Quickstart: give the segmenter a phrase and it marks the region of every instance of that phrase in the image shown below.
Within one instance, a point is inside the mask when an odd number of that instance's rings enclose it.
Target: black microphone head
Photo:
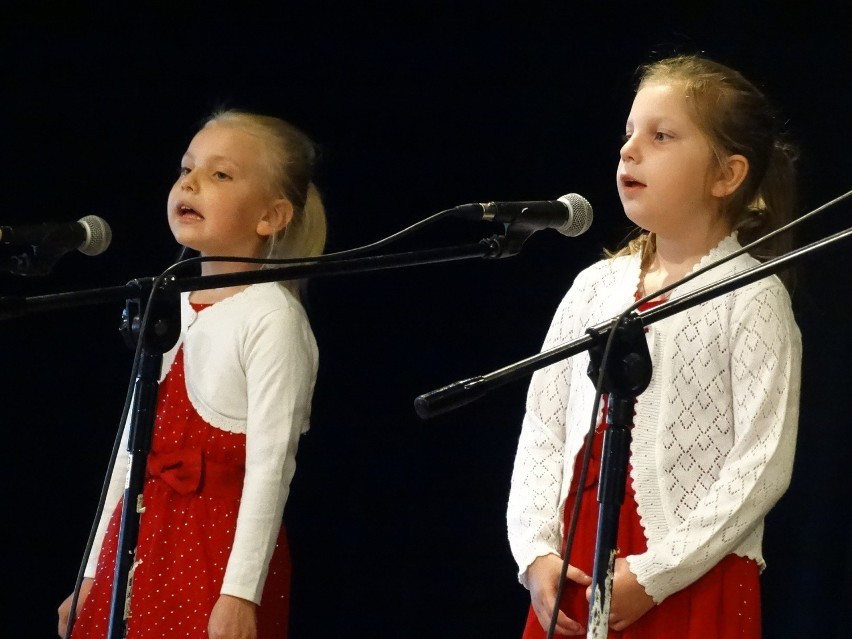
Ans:
[[[558,201],[565,205],[569,209],[568,220],[556,230],[569,237],[574,237],[582,234],[589,229],[593,220],[593,210],[591,205],[586,198],[575,193],[570,193],[558,198]]]
[[[86,229],[86,239],[77,247],[79,251],[87,255],[92,256],[97,255],[103,252],[109,247],[112,237],[111,229],[107,222],[101,218],[94,215],[88,215],[77,221]]]

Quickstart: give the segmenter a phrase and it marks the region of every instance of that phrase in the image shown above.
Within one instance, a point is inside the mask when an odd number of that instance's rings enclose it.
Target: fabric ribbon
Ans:
[[[187,448],[164,453],[149,452],[148,458],[146,476],[160,479],[181,495],[186,495],[197,491],[201,483],[204,461],[202,450],[198,448]]]
[[[202,448],[187,448],[163,453],[149,452],[146,468],[146,477],[158,479],[162,481],[180,495],[201,494],[212,497],[236,499],[240,497],[244,475],[244,466],[214,462],[206,459]]]

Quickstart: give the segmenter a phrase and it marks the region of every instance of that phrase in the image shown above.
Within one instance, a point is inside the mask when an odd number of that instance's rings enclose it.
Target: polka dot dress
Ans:
[[[218,598],[234,537],[245,466],[245,434],[226,432],[203,422],[188,400],[183,375],[183,354],[180,350],[167,377],[160,385],[158,405],[143,494],[145,511],[141,517],[135,567],[132,576],[132,595],[126,636],[130,639],[206,639],[209,615]],[[73,630],[72,639],[101,638],[107,634],[116,550],[121,508],[120,502],[114,513],[104,540],[94,584]],[[258,611],[258,639],[277,639],[287,637],[290,573],[289,552],[282,526]]]

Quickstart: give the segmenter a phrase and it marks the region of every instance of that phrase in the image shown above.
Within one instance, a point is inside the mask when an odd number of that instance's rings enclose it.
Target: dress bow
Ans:
[[[159,478],[182,496],[196,492],[201,484],[204,461],[202,448],[186,448],[164,453],[149,452],[146,470],[146,476]]]

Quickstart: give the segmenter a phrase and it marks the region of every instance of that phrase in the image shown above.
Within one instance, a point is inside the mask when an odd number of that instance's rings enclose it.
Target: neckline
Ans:
[[[643,303],[637,310],[641,311],[666,302],[669,300],[669,293],[668,293],[654,297]],[[634,294],[634,301],[638,301],[645,296],[640,278],[640,281]]]
[[[738,242],[738,233],[735,229],[731,234],[722,239],[694,264],[691,269],[682,277],[690,277],[697,271],[741,248]],[[704,276],[682,284],[661,296],[652,298],[649,303],[656,303],[668,301],[673,296],[678,296],[686,292],[693,290],[699,286]],[[644,296],[644,271],[641,265],[641,257],[636,254],[637,259],[636,264],[638,280],[635,295],[636,302]]]

